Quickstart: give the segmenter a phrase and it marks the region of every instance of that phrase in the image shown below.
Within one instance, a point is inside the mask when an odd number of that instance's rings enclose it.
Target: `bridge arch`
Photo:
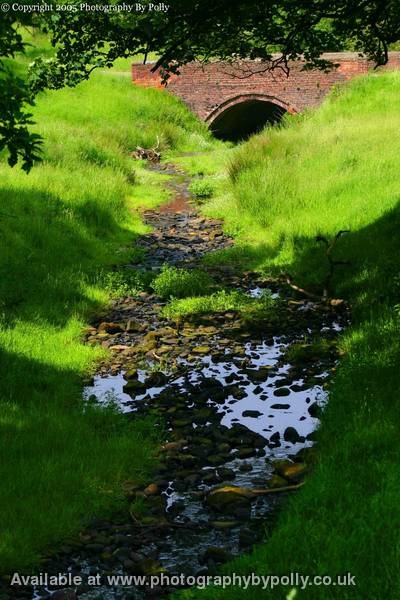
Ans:
[[[246,93],[228,99],[223,102],[208,115],[205,120],[209,127],[216,137],[226,140],[235,141],[239,141],[248,137],[264,128],[268,123],[273,124],[279,122],[286,112],[293,113],[298,112],[296,108],[273,96],[264,94]]]

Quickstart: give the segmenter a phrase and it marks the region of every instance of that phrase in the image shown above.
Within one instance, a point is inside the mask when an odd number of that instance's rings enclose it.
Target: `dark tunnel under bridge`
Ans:
[[[285,113],[287,112],[285,108],[268,98],[241,97],[230,101],[222,105],[211,114],[207,120],[210,129],[216,137],[223,140],[236,142],[247,139],[251,135],[259,132],[267,125],[273,125],[280,122]]]

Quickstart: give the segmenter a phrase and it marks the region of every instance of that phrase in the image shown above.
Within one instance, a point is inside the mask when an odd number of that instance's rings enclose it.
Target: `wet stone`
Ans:
[[[163,373],[164,372],[159,371],[151,374],[146,380],[146,386],[149,387],[160,387],[164,385],[165,385],[168,380],[168,376]]]
[[[124,384],[123,391],[129,394],[133,394],[135,395],[140,394],[146,391],[147,387],[145,383],[139,381],[134,379],[130,379],[125,385]]]
[[[306,465],[301,463],[295,463],[288,465],[283,469],[281,471],[283,477],[291,482],[296,482],[301,480],[307,472],[308,469]]]
[[[99,334],[100,333],[104,333],[113,334],[122,332],[124,329],[123,325],[119,324],[120,323],[106,322],[102,322],[98,327]]]
[[[255,455],[256,452],[255,452],[254,448],[248,448],[244,447],[246,448],[241,448],[236,452],[236,456],[239,458],[247,458]]]
[[[296,429],[293,427],[289,427],[285,429],[284,436],[285,441],[292,442],[290,443],[295,443],[304,441],[305,438],[302,436],[300,436]]]
[[[210,471],[212,472],[206,472],[203,476],[202,478],[204,483],[208,485],[212,485],[217,483],[223,479],[223,477],[222,477],[214,471]]]
[[[145,331],[147,327],[148,324],[147,324],[136,319],[129,319],[126,325],[126,329],[125,329],[127,333],[131,333]]]
[[[231,480],[235,478],[236,474],[234,470],[226,467],[222,467],[217,469],[217,473],[219,477],[223,480]]]
[[[209,455],[207,458],[207,463],[214,466],[220,465],[226,462],[226,457],[223,455]]]
[[[280,446],[280,436],[279,432],[275,432],[270,438],[269,441],[269,445],[278,446]]]
[[[312,418],[319,418],[321,415],[322,410],[321,409],[317,403],[318,402],[313,402],[308,408],[308,412]]]
[[[205,354],[209,354],[210,350],[210,347],[206,346],[199,346],[192,349],[193,354],[194,353],[203,355]]]
[[[279,397],[281,397],[290,395],[290,389],[286,388],[287,387],[284,387],[276,389],[273,392],[274,396]]]
[[[287,484],[287,480],[282,477],[278,475],[274,475],[268,480],[267,485],[270,488],[278,488],[285,487]]]
[[[259,382],[259,381],[263,382],[267,380],[271,373],[269,369],[267,368],[261,368],[256,371],[248,369],[246,373],[251,381],[255,382]]]
[[[290,386],[290,389],[294,392],[300,392],[309,389],[309,385],[308,384],[304,384],[300,385],[298,384],[294,384]]]
[[[311,465],[315,463],[317,459],[317,449],[314,445],[313,447],[309,447],[303,448],[293,456],[293,460],[297,462],[303,462],[307,465]]]
[[[289,386],[291,382],[287,379],[286,378],[284,379],[277,380],[273,383],[276,388],[280,388],[284,387]]]
[[[242,416],[245,417],[257,418],[263,415],[262,414],[260,411],[254,410],[247,410],[242,412]]]

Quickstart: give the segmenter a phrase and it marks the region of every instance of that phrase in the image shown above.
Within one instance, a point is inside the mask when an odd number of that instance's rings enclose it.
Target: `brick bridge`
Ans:
[[[354,53],[335,53],[323,55],[338,66],[327,73],[319,70],[302,71],[303,62],[299,61],[290,63],[289,77],[279,69],[265,73],[263,63],[256,61],[241,61],[234,65],[216,61],[204,65],[195,62],[182,66],[180,76],[172,75],[166,87],[171,93],[180,97],[191,110],[207,123],[217,137],[234,140],[242,139],[259,130],[268,123],[278,122],[285,112],[294,113],[300,112],[307,108],[319,105],[332,86],[345,82],[372,69],[371,63]],[[132,78],[134,83],[141,86],[162,88],[159,72],[151,73],[152,64],[132,64]],[[384,68],[400,68],[400,52],[390,52],[389,63]]]

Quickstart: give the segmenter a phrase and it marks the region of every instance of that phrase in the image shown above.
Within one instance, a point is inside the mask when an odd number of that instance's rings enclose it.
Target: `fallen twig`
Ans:
[[[258,495],[264,495],[272,493],[281,493],[289,491],[293,491],[298,489],[302,487],[305,483],[304,481],[297,484],[276,488],[272,488],[252,489],[253,494]]]
[[[147,149],[140,146],[137,146],[135,151],[131,153],[131,157],[135,159],[147,160],[151,162],[159,162],[161,157],[161,153],[159,151],[159,147],[160,143],[158,135],[157,138],[157,145],[153,148]]]
[[[283,277],[285,278],[286,282],[290,287],[296,291],[305,295],[310,298],[314,299],[315,300],[320,300],[320,297],[300,287],[294,283],[290,275],[284,272]]]
[[[351,264],[349,261],[334,260],[331,255],[338,241],[342,235],[349,232],[349,230],[340,230],[330,241],[325,237],[321,235],[316,236],[316,241],[325,244],[326,248],[326,256],[328,260],[329,264],[329,271],[325,281],[322,298],[325,302],[327,300],[331,289],[331,280],[334,274],[335,267],[340,265],[347,266]]]
[[[323,285],[323,289],[322,296],[319,296],[301,287],[294,283],[291,276],[287,273],[283,273],[282,276],[290,287],[296,291],[317,302],[318,303],[328,304],[329,306],[336,307],[340,306],[344,304],[344,300],[330,297],[331,287],[331,281],[337,266],[347,266],[351,264],[350,261],[336,260],[332,259],[332,253],[338,241],[342,235],[349,232],[349,230],[341,230],[330,240],[321,235],[316,236],[316,242],[322,242],[326,247],[326,253],[325,253],[329,263],[329,270]]]

